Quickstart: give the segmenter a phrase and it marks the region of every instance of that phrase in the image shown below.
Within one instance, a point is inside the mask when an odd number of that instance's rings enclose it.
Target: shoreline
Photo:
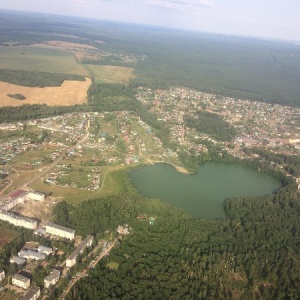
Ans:
[[[144,163],[148,164],[152,164],[152,165],[156,163],[163,163],[168,164],[172,166],[179,172],[184,174],[189,175],[191,174],[186,168],[179,166],[169,162],[164,161],[160,161],[152,160],[149,159]]]

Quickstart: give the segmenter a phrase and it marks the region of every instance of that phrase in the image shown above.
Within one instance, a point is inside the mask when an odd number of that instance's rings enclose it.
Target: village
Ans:
[[[52,270],[44,279],[44,289],[53,286],[75,266],[78,258],[83,252],[88,265],[87,269],[81,271],[80,276],[86,276],[88,269],[94,267],[97,260],[108,254],[115,244],[116,238],[102,239],[96,242],[93,236],[79,237],[74,230],[51,222],[51,210],[61,197],[56,196],[63,190],[68,194],[71,190],[87,193],[99,192],[103,188],[106,177],[112,168],[134,166],[146,163],[165,162],[183,168],[178,156],[179,150],[200,155],[207,151],[207,147],[198,140],[207,141],[219,146],[235,157],[242,158],[254,158],[253,154],[243,152],[244,147],[262,146],[274,152],[298,156],[300,152],[299,126],[299,109],[295,108],[217,96],[183,88],[175,88],[168,90],[155,90],[139,88],[136,97],[139,102],[150,107],[150,111],[156,114],[157,120],[170,130],[169,139],[171,143],[175,144],[177,149],[165,148],[163,143],[152,128],[132,111],[74,113],[17,123],[0,125],[1,136],[0,141],[0,219],[13,225],[33,230],[36,235],[50,239],[72,241],[74,249],[65,259],[60,259]],[[54,254],[62,257],[58,250],[51,246],[28,241],[18,253],[10,258],[11,264],[15,264],[26,271],[14,273],[5,288],[14,289],[25,296],[21,299],[37,299],[43,291],[32,283],[29,274],[36,265],[32,261],[45,261]],[[237,131],[235,139],[229,142],[220,141],[209,135],[187,127],[184,120],[186,115],[194,115],[198,111],[206,111],[219,115]],[[127,227],[117,229],[118,236],[129,234]],[[27,187],[34,181],[39,188],[34,190]],[[0,281],[5,280],[5,272],[0,269]],[[154,219],[150,218],[149,224],[153,225]],[[50,196],[54,190],[56,197]],[[49,191],[47,195],[42,191]],[[4,289],[2,284],[0,292]]]

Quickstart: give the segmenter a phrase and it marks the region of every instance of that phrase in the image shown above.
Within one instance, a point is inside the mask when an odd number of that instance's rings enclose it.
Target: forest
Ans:
[[[189,116],[185,117],[185,125],[190,128],[194,128],[200,133],[207,134],[218,140],[225,141],[230,141],[235,137],[236,133],[234,128],[230,126],[228,122],[224,121],[221,117],[215,114],[209,112],[203,111],[199,111],[193,116]]]
[[[1,81],[17,85],[25,86],[30,87],[36,87],[59,86],[62,84],[64,80],[68,80],[85,81],[85,79],[83,76],[67,74],[56,73],[40,72],[30,71],[18,70],[0,69],[0,81]]]

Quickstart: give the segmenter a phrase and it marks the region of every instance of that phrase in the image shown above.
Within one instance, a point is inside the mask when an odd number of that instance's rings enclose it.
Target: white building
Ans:
[[[12,277],[12,284],[22,288],[24,289],[28,289],[30,286],[30,279],[26,277],[19,274],[14,274]]]
[[[5,279],[5,274],[4,270],[0,269],[0,282],[3,281],[4,277]]]
[[[6,221],[16,226],[23,227],[29,229],[36,229],[37,227],[37,221],[27,217],[15,215],[14,213],[1,209],[0,210],[0,220]]]
[[[43,253],[37,251],[31,250],[21,250],[18,254],[19,257],[22,257],[28,259],[42,260],[46,258],[46,255]]]
[[[41,245],[38,247],[38,252],[45,253],[43,254],[49,255],[53,253],[53,249],[50,247],[48,247]]]
[[[48,222],[45,227],[46,227],[46,233],[52,234],[58,236],[72,240],[75,238],[75,230],[70,228],[55,224],[55,223]]]
[[[83,253],[83,251],[86,247],[90,247],[92,244],[94,237],[90,235],[88,236],[87,236],[73,252],[67,259],[66,262],[66,266],[68,267],[72,267],[76,264],[76,260],[78,255]]]
[[[50,275],[44,278],[44,284],[45,288],[49,288],[51,285],[55,285],[59,280],[60,276],[60,272],[58,270],[54,269],[50,274]]]
[[[10,263],[15,263],[19,265],[22,265],[26,263],[26,259],[22,257],[14,256],[12,258],[11,256]]]
[[[26,294],[20,299],[22,300],[36,300],[40,295],[40,288],[35,286],[31,288],[30,288]]]

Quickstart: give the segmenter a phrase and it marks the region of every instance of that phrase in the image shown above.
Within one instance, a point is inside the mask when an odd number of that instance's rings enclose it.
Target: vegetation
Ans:
[[[25,100],[26,98],[24,95],[20,94],[9,94],[6,96],[19,100]]]
[[[42,72],[30,71],[18,70],[0,69],[0,81],[23,86],[34,87],[58,86],[60,86],[64,80],[71,80],[84,81],[85,79],[83,76],[66,74],[54,73]],[[20,100],[24,100],[26,98],[19,98],[21,97],[16,98],[17,95],[10,96]]]
[[[185,125],[190,128],[194,128],[200,133],[208,134],[218,140],[225,141],[229,141],[234,138],[236,133],[234,128],[232,127],[218,115],[209,112],[203,111],[198,111],[195,117],[189,116],[185,118]]]

